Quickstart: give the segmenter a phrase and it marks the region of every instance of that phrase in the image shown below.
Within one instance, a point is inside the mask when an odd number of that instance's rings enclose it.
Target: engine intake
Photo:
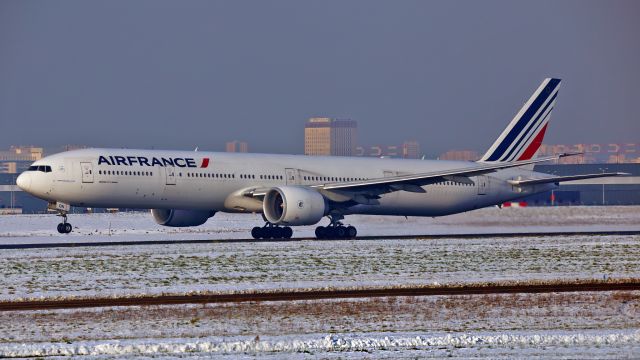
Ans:
[[[305,188],[292,186],[286,186],[270,189],[265,195],[263,203],[263,211],[266,218],[270,223],[280,225],[310,225],[315,224],[321,220],[328,212],[328,207],[325,198],[317,191]]]
[[[177,227],[199,226],[203,224],[211,217],[215,214],[215,211],[191,210],[167,209],[152,209],[151,212],[156,223],[164,226]]]

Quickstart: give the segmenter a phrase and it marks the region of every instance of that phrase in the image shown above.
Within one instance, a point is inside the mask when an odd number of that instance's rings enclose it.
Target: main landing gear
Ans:
[[[290,239],[293,234],[293,230],[289,227],[281,227],[268,222],[262,227],[254,227],[251,232],[252,237],[255,239]]]
[[[352,226],[344,226],[340,220],[344,219],[344,216],[340,214],[329,214],[330,224],[326,227],[322,226],[318,226],[315,231],[315,234],[318,239],[355,239],[357,235],[357,229]]]
[[[73,228],[71,224],[67,222],[67,214],[66,212],[62,212],[58,214],[59,217],[60,215],[63,219],[62,223],[57,224],[57,231],[62,234],[67,234],[71,232]]]

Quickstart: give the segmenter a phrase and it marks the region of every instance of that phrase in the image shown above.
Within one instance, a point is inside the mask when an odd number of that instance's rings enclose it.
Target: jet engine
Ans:
[[[203,224],[211,217],[215,214],[215,211],[191,210],[167,209],[152,209],[151,212],[156,223],[164,226],[177,227],[199,226]]]
[[[315,224],[321,220],[329,211],[326,200],[321,194],[316,191],[311,189],[293,186],[285,186],[270,189],[266,194],[263,203],[263,211],[266,218],[270,223],[280,225],[310,225]]]

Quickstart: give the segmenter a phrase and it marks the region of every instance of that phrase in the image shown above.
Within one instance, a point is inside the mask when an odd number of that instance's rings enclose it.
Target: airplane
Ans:
[[[315,225],[328,216],[329,226],[318,226],[315,231],[316,238],[356,238],[357,228],[343,225],[344,216],[355,214],[437,217],[492,206],[556,188],[560,182],[591,178],[626,175],[622,173],[603,173],[566,176],[555,176],[533,171],[533,164],[576,154],[563,154],[534,158],[546,132],[551,113],[555,106],[561,80],[547,77],[478,162],[376,158],[231,153],[92,148],[68,151],[48,156],[35,162],[17,178],[17,185],[24,191],[49,202],[49,208],[56,211],[63,219],[56,229],[61,233],[71,233],[72,227],[66,218],[72,206],[101,208],[127,208],[150,209],[153,219],[160,225],[174,227],[200,226],[217,212],[238,213],[262,213],[265,226],[252,228],[251,235],[255,238],[269,239],[292,238],[292,226]]]

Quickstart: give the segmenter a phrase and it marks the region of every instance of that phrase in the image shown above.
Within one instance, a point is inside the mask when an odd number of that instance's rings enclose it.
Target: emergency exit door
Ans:
[[[296,185],[300,184],[299,173],[298,169],[288,168],[285,169],[285,174],[286,184],[289,185]]]
[[[486,176],[478,176],[476,181],[478,188],[478,195],[486,195],[489,185],[489,178]]]
[[[167,166],[166,168],[165,166],[166,178],[166,185],[176,185],[175,170],[175,168],[171,166]]]

